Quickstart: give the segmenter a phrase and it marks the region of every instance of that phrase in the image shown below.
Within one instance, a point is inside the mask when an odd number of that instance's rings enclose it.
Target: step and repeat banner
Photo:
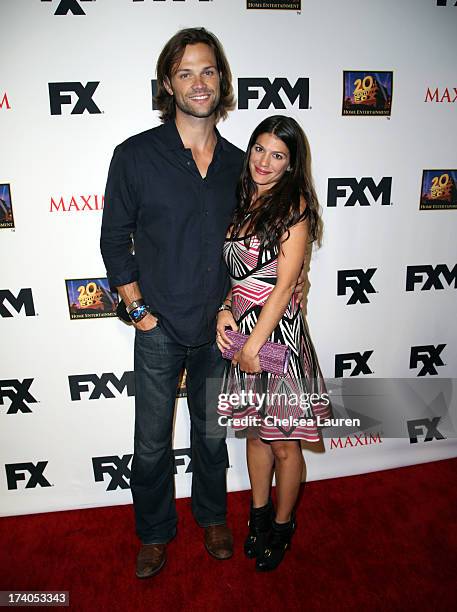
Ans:
[[[280,113],[297,118],[308,136],[313,156],[313,171],[325,225],[324,247],[312,253],[305,309],[310,330],[339,417],[361,417],[361,426],[327,428],[322,448],[304,447],[308,480],[355,474],[457,456],[455,405],[457,369],[457,246],[457,73],[457,3],[453,0],[343,0],[1,0],[0,147],[0,514],[7,515],[128,503],[134,417],[133,330],[115,318],[116,295],[110,292],[98,246],[106,175],[114,147],[128,137],[160,123],[153,99],[156,60],[165,42],[180,28],[203,26],[216,34],[224,45],[233,73],[237,107],[218,128],[226,138],[244,150],[254,127],[267,116]],[[189,496],[192,471],[184,377],[177,394],[174,446],[177,497]],[[242,441],[230,436],[229,490],[249,488]]]

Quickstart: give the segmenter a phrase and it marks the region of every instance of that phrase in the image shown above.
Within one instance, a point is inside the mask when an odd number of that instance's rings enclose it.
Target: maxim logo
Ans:
[[[450,89],[446,88],[440,91],[437,87],[433,92],[428,87],[424,102],[431,102],[442,103],[444,102],[449,103],[453,103],[457,101],[457,88],[455,87]]]
[[[10,379],[0,380],[0,405],[4,406],[4,398],[8,398],[11,402],[6,414],[15,414],[19,412],[24,413],[31,413],[32,411],[28,405],[30,403],[37,403],[37,401],[30,391],[30,387],[35,379],[31,378],[22,381]]]
[[[457,264],[450,270],[446,264],[439,264],[435,266],[429,265],[407,266],[406,283],[406,291],[415,291],[417,284],[421,285],[421,291],[425,291],[433,289],[440,290],[444,289],[443,280],[448,287],[457,288]]]
[[[66,15],[69,13],[73,15],[84,15],[86,14],[82,8],[81,3],[91,2],[96,0],[57,0],[57,8],[53,15]],[[54,0],[40,0],[43,2],[51,2]]]
[[[14,316],[13,311],[19,314],[23,308],[24,310],[25,316],[36,316],[32,292],[31,288],[22,288],[16,297],[9,289],[0,290],[0,317],[8,318]]]
[[[83,393],[90,393],[89,397],[84,399],[94,400],[99,399],[103,396],[105,398],[112,398],[122,395],[123,391],[127,390],[127,396],[134,396],[135,391],[134,378],[134,371],[126,371],[119,380],[113,373],[104,373],[100,376],[93,374],[73,375],[68,377],[69,381],[70,393],[72,401],[80,401]]]
[[[381,205],[391,205],[392,177],[384,177],[376,184],[373,178],[369,177],[364,177],[359,180],[355,178],[330,178],[328,182],[327,207],[336,207],[338,203],[338,199],[344,199],[344,206],[353,206],[357,204],[364,206],[369,206],[381,199]]]
[[[9,110],[11,109],[11,108],[7,95],[6,91],[2,96],[0,93],[0,109],[6,108],[4,109]]]
[[[353,447],[362,446],[368,446],[374,444],[381,444],[383,441],[380,433],[375,434],[369,433],[371,434],[359,434],[361,435],[353,434],[345,437],[331,438],[330,441],[330,449]]]
[[[366,294],[377,293],[372,284],[371,279],[378,268],[364,269],[342,270],[337,272],[337,296],[346,295],[350,289],[352,292],[346,304],[350,305],[358,303],[369,303],[370,301]]]
[[[85,85],[79,82],[57,82],[48,84],[50,103],[50,109],[51,115],[62,115],[62,106],[74,104],[71,114],[76,115],[82,114],[86,111],[90,114],[101,114],[101,111],[93,100],[93,96],[100,82],[89,82]],[[76,95],[76,100],[73,104],[71,93]]]
[[[407,421],[407,425],[410,442],[412,444],[418,443],[419,437],[423,438],[422,442],[429,442],[429,441],[446,439],[445,436],[438,431],[437,426],[441,418],[440,416],[430,419],[426,418]]]
[[[44,475],[44,471],[49,461],[40,461],[35,464],[30,462],[7,464],[5,466],[8,490],[14,490],[18,489],[18,481],[26,481],[25,488],[48,487],[52,486]],[[28,478],[26,478],[26,474],[30,474]]]
[[[358,376],[362,374],[365,375],[373,373],[368,364],[368,360],[374,352],[373,350],[368,350],[363,353],[357,352],[342,354],[335,354],[335,377],[337,378],[344,377],[344,372],[349,369],[350,372],[349,377]]]
[[[454,2],[453,0],[437,0],[437,6],[457,6],[457,1]]]
[[[76,196],[72,195],[71,198],[66,198],[62,196],[58,198],[51,197],[49,212],[83,212],[104,210],[104,195],[92,194],[90,195],[82,195]]]
[[[415,369],[419,367],[419,364],[423,364],[420,370],[417,374],[417,376],[435,375],[439,374],[436,368],[445,365],[440,356],[447,344],[441,344],[436,346],[432,345],[416,346],[411,347],[410,359],[410,363],[409,365],[410,369]]]

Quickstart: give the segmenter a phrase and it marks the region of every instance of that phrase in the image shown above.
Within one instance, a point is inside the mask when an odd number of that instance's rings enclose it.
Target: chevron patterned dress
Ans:
[[[267,440],[301,439],[312,442],[320,440],[319,426],[324,419],[331,418],[331,407],[317,357],[300,306],[293,295],[283,315],[268,340],[285,344],[292,350],[287,373],[281,376],[264,372],[256,375],[243,373],[239,368],[228,364],[222,386],[224,397],[231,396],[230,404],[219,402],[218,413],[228,418],[228,423],[235,431],[243,429],[243,435],[258,437]],[[228,267],[232,285],[232,310],[240,332],[248,335],[253,329],[263,306],[275,286],[277,278],[277,250],[263,247],[255,236],[225,240],[224,246],[224,258]],[[313,398],[311,403],[309,394],[317,394]]]

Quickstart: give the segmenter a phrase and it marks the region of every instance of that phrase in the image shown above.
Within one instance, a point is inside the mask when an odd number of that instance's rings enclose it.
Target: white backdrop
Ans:
[[[68,376],[113,373],[119,378],[133,367],[133,332],[114,318],[70,320],[64,279],[98,278],[106,276],[98,245],[102,210],[83,209],[83,196],[95,209],[95,195],[100,206],[113,147],[124,139],[159,123],[158,113],[152,110],[151,87],[157,57],[165,42],[181,27],[204,26],[221,38],[232,68],[236,90],[239,78],[286,77],[292,85],[300,78],[309,79],[309,108],[301,108],[280,92],[285,109],[257,109],[264,92],[249,101],[249,109],[236,109],[218,129],[232,142],[244,149],[254,127],[266,116],[280,112],[297,118],[307,133],[313,154],[313,169],[325,225],[325,246],[312,256],[307,318],[325,377],[335,377],[335,355],[372,351],[367,378],[417,378],[422,364],[410,368],[411,347],[442,347],[433,376],[456,379],[457,362],[456,295],[456,210],[418,210],[423,169],[457,169],[456,91],[457,6],[437,6],[437,0],[344,0],[302,0],[302,12],[281,10],[247,10],[245,0],[179,1],[77,0],[1,0],[0,124],[1,128],[0,185],[10,185],[15,228],[0,227],[1,268],[0,297],[1,368],[0,377],[0,490],[2,515],[129,503],[128,462],[133,446],[133,397],[112,388],[115,397],[71,400]],[[325,440],[326,453],[305,452],[309,480],[348,475],[457,456],[457,441],[441,423],[437,427],[444,436],[412,443],[408,434],[390,438],[374,428],[362,444],[360,432]],[[342,116],[343,71],[393,71],[392,116]],[[392,178],[391,205],[382,205],[367,193],[370,206],[344,206],[347,197],[338,198],[336,206],[326,206],[329,178]],[[93,95],[97,113],[70,114],[79,97],[71,91],[59,114],[51,115],[48,83],[99,83]],[[190,491],[188,420],[185,398],[177,402],[174,446],[177,451],[177,496],[188,496]],[[347,304],[350,295],[337,295],[338,271],[375,269],[368,303]],[[416,283],[414,291],[406,291],[406,267],[445,264],[450,274],[440,276],[442,288]],[[243,441],[230,439],[229,490],[248,488]],[[413,402],[401,406],[409,420],[431,418],[424,406]],[[31,289],[34,310],[14,301],[23,289]],[[65,211],[50,204],[63,198],[67,209],[73,196],[77,204]],[[439,91],[438,100],[426,101],[428,88]],[[93,458],[103,474],[97,481]]]

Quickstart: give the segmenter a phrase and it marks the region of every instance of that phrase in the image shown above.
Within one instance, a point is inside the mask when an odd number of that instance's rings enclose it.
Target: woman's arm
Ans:
[[[230,339],[225,335],[225,328],[229,327],[236,332],[238,329],[231,310],[223,310],[218,313],[217,320],[217,333],[216,342],[221,352],[230,347],[231,343]],[[223,303],[231,307],[232,299],[232,289],[230,289]]]
[[[258,353],[277,325],[284,313],[294,291],[303,264],[308,236],[308,220],[306,219],[291,227],[288,239],[286,233],[282,238],[280,251],[278,255],[277,274],[277,281],[275,286],[262,309],[257,322],[248,340],[241,351],[234,356],[234,364],[238,363],[242,370],[251,373],[261,371]]]

